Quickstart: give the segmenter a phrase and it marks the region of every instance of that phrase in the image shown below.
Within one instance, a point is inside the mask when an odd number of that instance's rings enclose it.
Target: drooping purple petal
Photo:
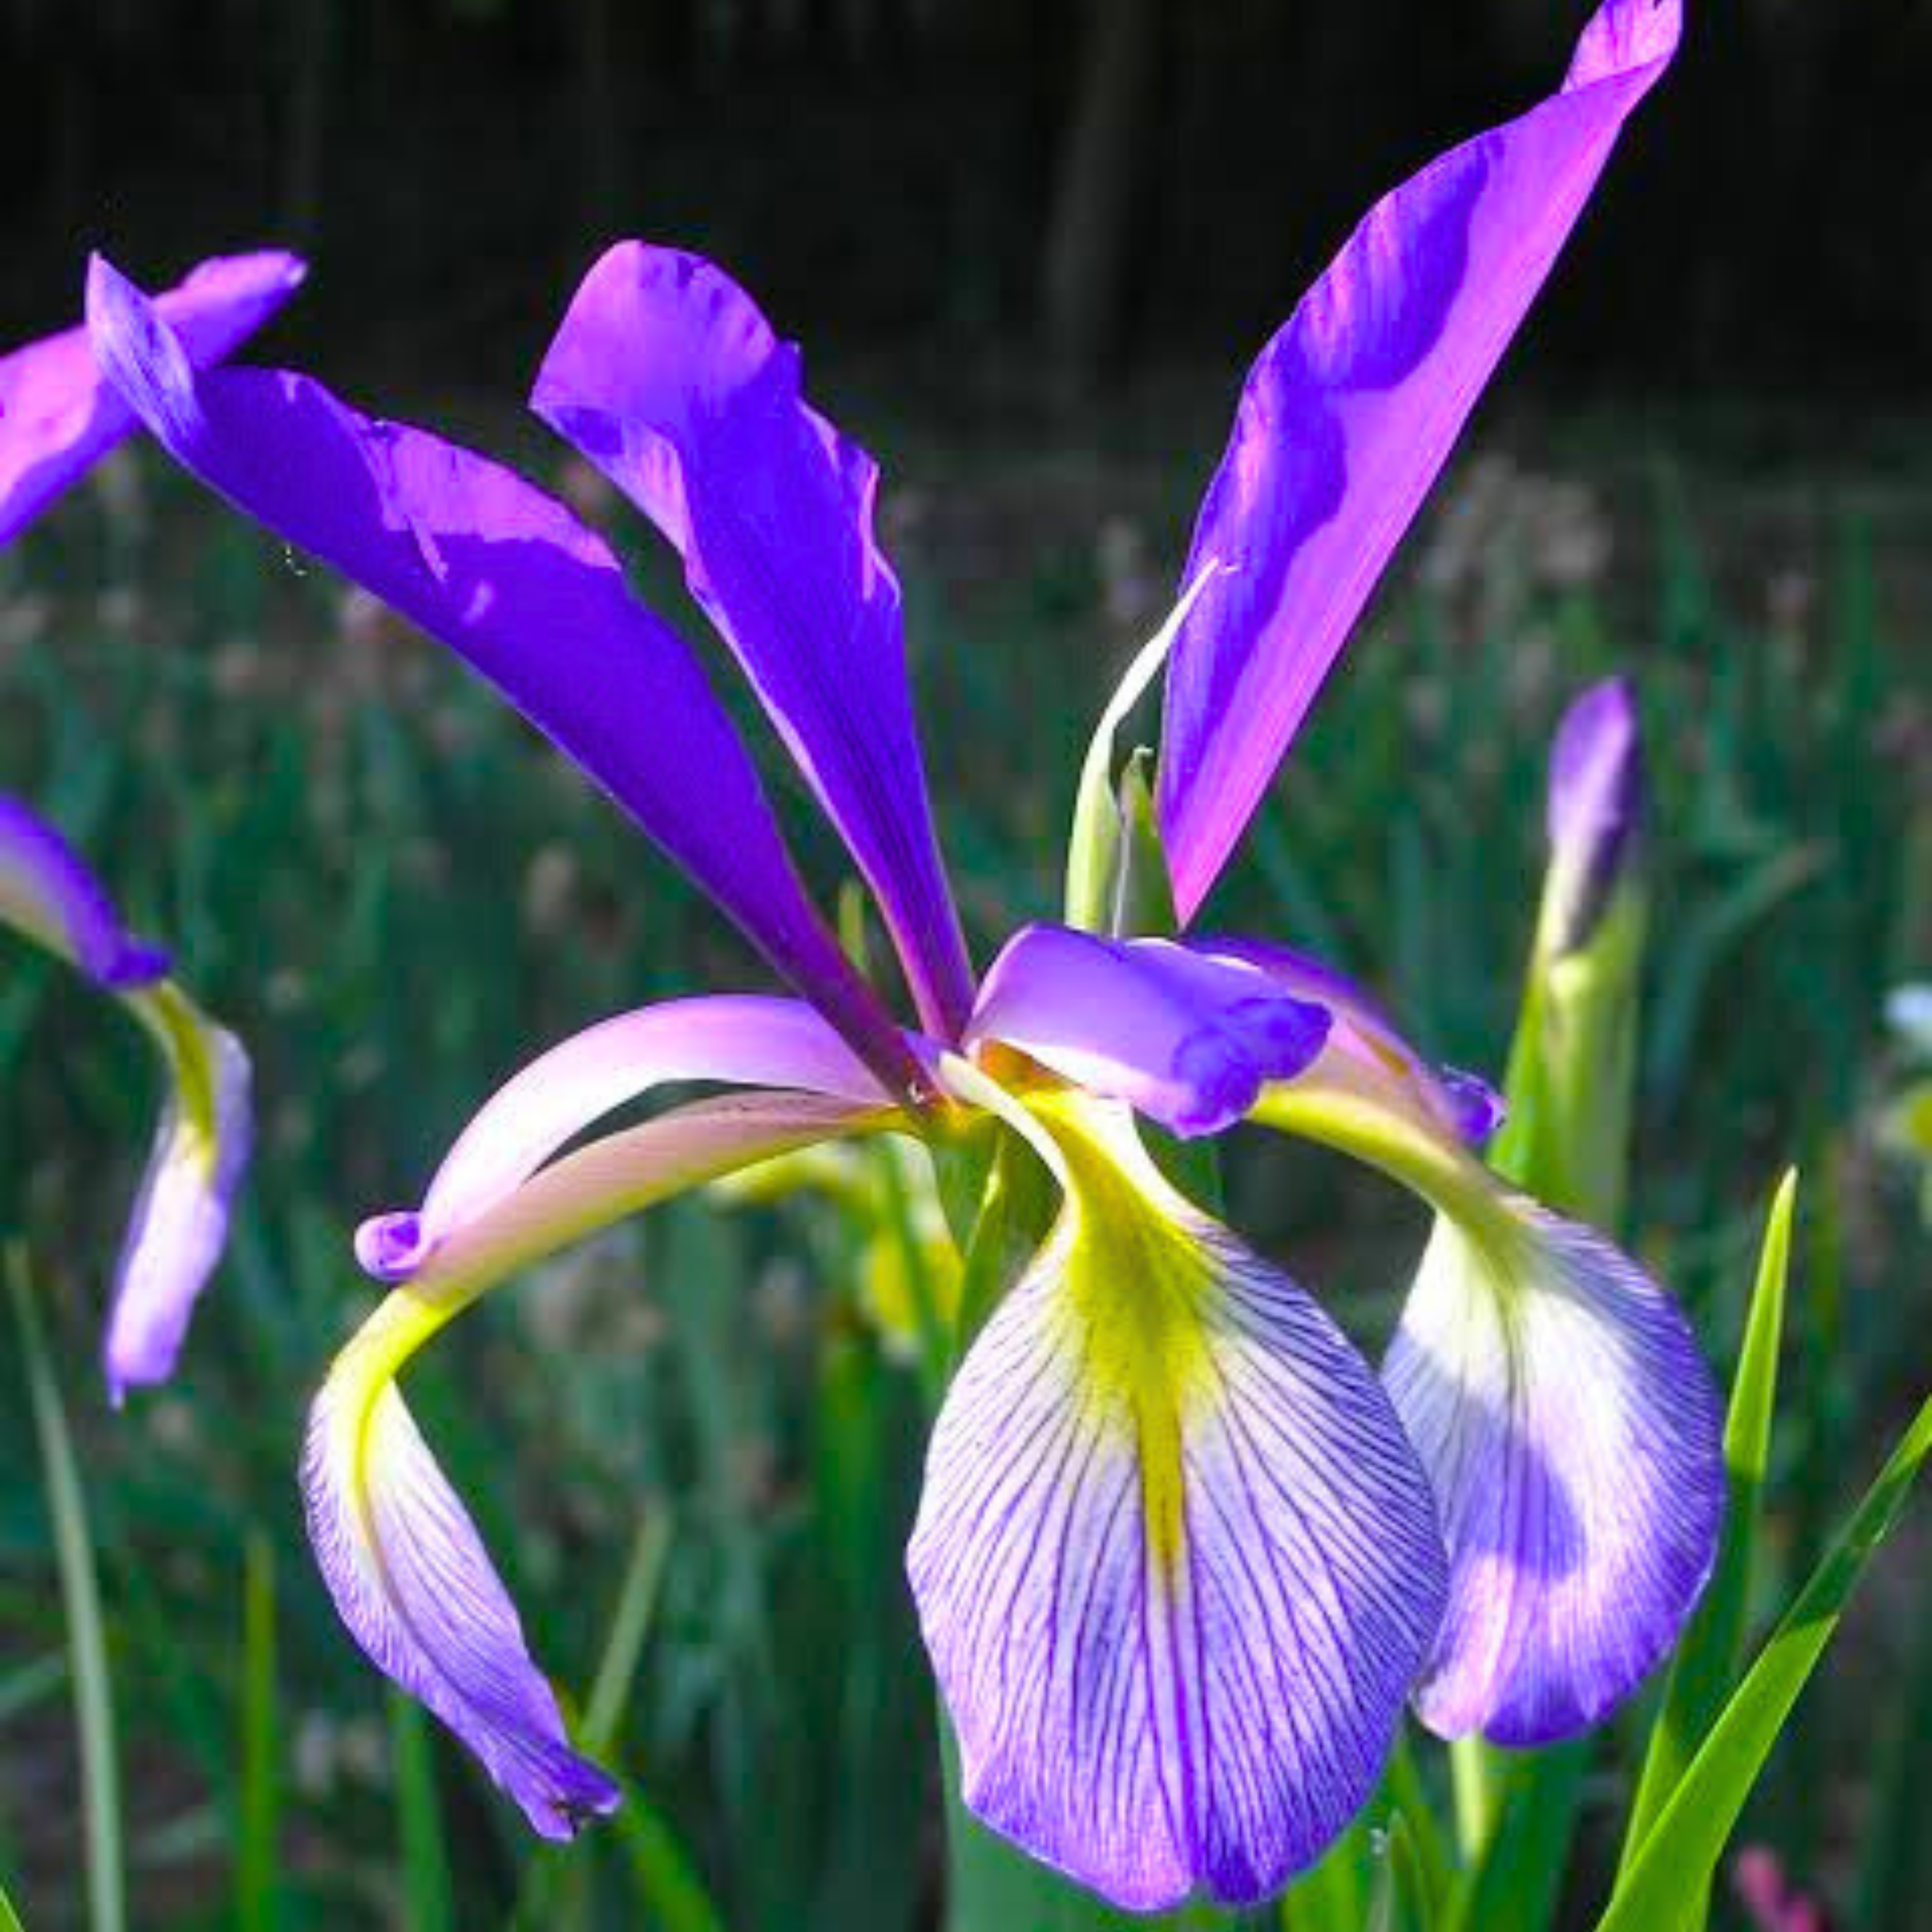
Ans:
[[[1445,1737],[1477,1732],[1506,1746],[1537,1746],[1588,1730],[1627,1696],[1676,1644],[1714,1564],[1725,1492],[1717,1394],[1682,1313],[1664,1292],[1607,1241],[1517,1198],[1510,1223],[1487,1234],[1440,1220],[1383,1370],[1391,1397],[1436,1492],[1451,1564],[1449,1609],[1415,1700],[1424,1721]]]
[[[1211,958],[1165,940],[1118,940],[1067,928],[1041,926],[1025,928],[1004,948],[987,976],[965,1037],[970,1046],[996,1041],[1017,1048],[1092,1093],[1124,1100],[1177,1133],[1189,1136],[1217,1133],[1245,1116],[1266,1082],[1292,1078],[1318,1054],[1329,1033],[1329,1013],[1320,1001],[1288,994],[1272,976],[1238,959]]]
[[[1169,671],[1159,789],[1160,820],[1183,922],[1194,916],[1255,808],[1386,564],[1584,206],[1626,118],[1670,64],[1681,29],[1681,0],[1606,0],[1586,30],[1562,92],[1524,116],[1446,153],[1377,205],[1257,361],[1246,382],[1228,449],[1203,502],[1184,583],[1211,556],[1227,566],[1183,628]]]
[[[1058,1114],[1048,1119],[1065,1165],[1070,1201],[1047,1246],[981,1334],[950,1390],[934,1433],[908,1567],[926,1641],[960,1744],[965,1802],[991,1828],[1129,1910],[1158,1911],[1198,1894],[1233,1905],[1265,1899],[1322,1853],[1373,1791],[1443,1602],[1442,1553],[1424,1478],[1370,1371],[1307,1296],[1167,1188],[1124,1124],[1090,1136]]]
[[[629,242],[610,248],[586,277],[550,349],[531,399],[534,410],[634,499],[682,556],[692,592],[726,638],[880,902],[928,1030],[956,1040],[972,1002],[972,976],[934,832],[906,672],[898,581],[872,531],[877,466],[803,400],[797,348],[780,341],[747,293],[716,266],[688,255]]]
[[[165,985],[127,996],[158,1046],[172,1079],[120,1256],[102,1348],[110,1396],[118,1406],[128,1387],[158,1384],[172,1374],[194,1306],[225,1247],[232,1202],[248,1162],[253,1140],[250,1067],[246,1053],[235,1036],[204,1016],[174,986]]]
[[[1306,954],[1274,942],[1232,935],[1216,935],[1183,941],[1190,950],[1210,960],[1243,962],[1267,974],[1286,994],[1326,1007],[1332,1018],[1328,1045],[1332,1052],[1363,1065],[1397,1070],[1426,1112],[1475,1150],[1484,1148],[1504,1121],[1507,1108],[1502,1096],[1480,1075],[1428,1062],[1400,1034],[1385,1009],[1365,988],[1338,970]]]
[[[890,1080],[911,1077],[896,1031],[806,898],[746,752],[687,646],[628,594],[617,560],[565,507],[506,469],[420,430],[359,416],[300,375],[237,369],[197,375],[154,308],[106,262],[96,260],[89,281],[89,317],[100,363],[158,438],[188,470],[288,542],[323,559],[452,648],[604,787],[720,904],[781,972]]]
[[[77,327],[0,356],[0,544],[14,538],[63,490],[137,427],[136,416],[100,373],[84,327]],[[178,333],[188,358],[198,368],[220,362],[280,310],[302,283],[306,266],[290,254],[268,252],[211,260],[200,265],[182,284],[157,298],[162,315]]]
[[[18,800],[0,794],[0,921],[12,926],[73,964],[103,989],[120,992],[153,982],[166,975],[170,963],[166,950],[132,934],[125,928],[105,888],[57,828]]]
[[[238,1040],[208,1018],[168,978],[166,952],[128,932],[102,884],[57,829],[19,801],[0,795],[0,923],[9,924],[73,964],[124,1006],[154,1040],[169,1082],[143,1178],[123,1240],[102,1348],[109,1394],[118,1406],[129,1386],[158,1384],[171,1374],[196,1300],[218,1262],[225,1243],[231,1204],[248,1161],[252,1139],[248,1059]]]
[[[368,1273],[392,1282],[412,1275],[448,1234],[513,1192],[566,1142],[612,1110],[662,1084],[693,1081],[788,1088],[861,1103],[886,1104],[891,1096],[823,1017],[802,1003],[748,994],[671,1000],[618,1016],[577,1034],[526,1066],[495,1094],[466,1127],[436,1172],[420,1211],[385,1214],[364,1223],[356,1238],[358,1257]]]
[[[1500,1744],[1539,1744],[1588,1727],[1629,1693],[1676,1640],[1712,1566],[1725,1485],[1714,1391],[1683,1316],[1664,1289],[1608,1241],[1513,1190],[1476,1158],[1407,1054],[1381,1050],[1340,1016],[1327,1049],[1298,1080],[1269,1086],[1254,1111],[1256,1120],[1339,1150],[1387,1173],[1436,1210],[1436,1226],[1384,1368],[1384,1380],[1436,1494],[1451,1564],[1449,1610],[1417,1698],[1424,1720],[1449,1736],[1478,1730]]]
[[[892,1108],[776,1092],[694,1105],[572,1151],[457,1227],[408,1285],[391,1292],[337,1360],[311,1410],[302,1471],[309,1534],[327,1586],[350,1634],[379,1668],[428,1706],[478,1758],[544,1837],[562,1838],[617,1802],[614,1784],[569,1747],[554,1695],[530,1658],[516,1612],[466,1513],[424,1445],[396,1389],[394,1378],[421,1345],[493,1286],[622,1217],[752,1165],[835,1138],[905,1124]]]
[[[1559,727],[1552,752],[1547,813],[1551,862],[1540,944],[1558,957],[1584,946],[1640,843],[1646,794],[1641,733],[1634,694],[1627,680],[1614,677],[1589,688],[1569,706]]]
[[[519,1618],[466,1511],[424,1442],[394,1382],[377,1371],[386,1306],[338,1364],[310,1413],[302,1472],[309,1534],[326,1583],[350,1633],[380,1670],[420,1700],[471,1749],[544,1838],[568,1840],[588,1819],[615,1809],[620,1794],[609,1777],[570,1748],[554,1691],[530,1659]]]

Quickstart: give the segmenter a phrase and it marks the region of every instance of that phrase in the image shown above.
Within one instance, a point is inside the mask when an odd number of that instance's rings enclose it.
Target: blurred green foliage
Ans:
[[[71,980],[12,944],[0,960],[0,1223],[29,1240],[92,1518],[120,1727],[130,1893],[142,1926],[615,1925],[892,1932],[929,1923],[941,1855],[932,1711],[899,1568],[918,1474],[920,1392],[866,1316],[863,1228],[807,1207],[668,1208],[497,1296],[413,1375],[411,1398],[522,1605],[538,1656],[608,1741],[634,1802],[566,1862],[541,1850],[435,1727],[386,1715],[382,1688],[338,1630],[303,1544],[292,1465],[308,1396],[370,1299],[346,1246],[360,1215],[411,1199],[473,1106],[537,1046],[616,1008],[677,991],[763,983],[738,942],[599,797],[436,650],[203,501],[143,452],[118,460],[0,566],[0,776],[59,819],[256,1054],[262,1148],[234,1242],[172,1388],[110,1416],[98,1390],[92,1340],[152,1096],[141,1043]],[[1726,1376],[1739,1344],[1764,1196],[1787,1160],[1807,1169],[1751,1634],[1808,1570],[1925,1377],[1923,1238],[1869,1130],[1885,1079],[1882,994],[1932,959],[1932,714],[1924,608],[1878,518],[1805,499],[1798,516],[1730,488],[1724,466],[1658,468],[1578,432],[1556,478],[1493,456],[1466,460],[1328,694],[1205,924],[1284,936],[1370,980],[1432,1052],[1499,1072],[1536,906],[1548,731],[1577,686],[1618,665],[1637,672],[1658,791],[1656,878],[1629,1234],[1683,1297]],[[1115,424],[1072,455],[935,444],[898,425],[886,513],[902,566],[940,818],[969,927],[982,950],[1026,917],[1053,915],[1080,752],[1130,651],[1159,620],[1198,469]],[[1886,1929],[1917,1882],[1908,1798],[1930,1773],[1928,1621],[1899,1563],[1856,1612],[1744,1824],[1804,1880]],[[76,1923],[82,1872],[62,1612],[24,1385],[10,1360],[0,1436],[0,1874],[30,1924]],[[1406,1283],[1423,1228],[1406,1202],[1330,1160],[1258,1138],[1232,1147],[1230,1215],[1375,1342]],[[1577,1899],[1602,1901],[1634,1760],[1602,1751],[1583,1792]],[[772,780],[828,904],[840,875],[836,848],[774,758]],[[659,558],[639,565],[661,608],[684,609]]]

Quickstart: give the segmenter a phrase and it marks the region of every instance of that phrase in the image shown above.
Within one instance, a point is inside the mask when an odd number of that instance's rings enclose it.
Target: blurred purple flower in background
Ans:
[[[64,958],[127,1007],[154,1040],[171,1084],[120,1257],[103,1349],[106,1379],[117,1403],[129,1385],[160,1382],[172,1371],[195,1300],[221,1254],[232,1199],[247,1161],[250,1136],[248,1060],[234,1036],[206,1018],[170,977],[167,954],[128,933],[106,892],[58,830],[20,801],[0,795],[0,920]],[[13,539],[67,488],[140,426],[135,414],[102,376],[83,326],[0,356],[0,544]],[[302,282],[304,266],[292,256],[272,252],[207,260],[158,302],[197,364],[218,361],[281,308]]]

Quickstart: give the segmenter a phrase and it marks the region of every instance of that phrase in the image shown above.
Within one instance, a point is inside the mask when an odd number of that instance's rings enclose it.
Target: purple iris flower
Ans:
[[[550,737],[720,904],[794,992],[681,998],[605,1020],[531,1064],[481,1109],[413,1208],[364,1225],[358,1254],[392,1288],[333,1366],[311,1416],[303,1472],[313,1542],[340,1612],[364,1651],[446,1721],[548,1837],[615,1804],[615,1785],[576,1753],[482,1541],[409,1416],[396,1377],[422,1342],[506,1276],[670,1195],[827,1138],[896,1132],[940,1144],[992,1118],[1028,1139],[1060,1184],[1062,1204],[1040,1252],[971,1344],[936,1420],[908,1568],[974,1811],[1030,1852],[1130,1909],[1267,1897],[1318,1856],[1372,1792],[1409,1698],[1440,1728],[1512,1736],[1589,1722],[1635,1684],[1686,1616],[1711,1560],[1720,1471],[1707,1382],[1668,1298],[1611,1245],[1507,1188],[1478,1157],[1495,1112],[1486,1089],[1433,1068],[1358,988],[1289,950],[1249,940],[1132,939],[1041,926],[1012,936],[976,984],[941,867],[913,722],[896,580],[872,530],[875,466],[803,399],[798,356],[722,271],[687,255],[627,242],[590,271],[537,380],[536,410],[614,480],[660,530],[880,904],[918,1016],[910,1030],[838,949],[802,883],[747,755],[686,646],[631,597],[611,551],[560,504],[512,472],[419,429],[362,416],[298,374],[196,369],[163,316],[104,262],[89,285],[97,350],[127,400],[180,461],[284,540],[325,558],[450,646]],[[1439,161],[1378,208],[1256,367],[1198,533],[1170,688],[1159,799],[1181,908],[1191,916],[1581,203],[1624,117],[1670,60],[1679,24],[1675,0],[1608,0],[1555,99]],[[1396,1396],[1300,1286],[1174,1190],[1144,1149],[1136,1120],[1190,1136],[1254,1120],[1345,1149],[1424,1195],[1459,1242],[1408,1333]],[[668,1082],[741,1089],[584,1140],[609,1111]],[[1614,1454],[1634,1445],[1676,1478],[1677,1497],[1623,1487]],[[1587,1348],[1588,1383],[1544,1371],[1544,1352]],[[1456,1450],[1479,1423],[1511,1453],[1477,1465]],[[1469,1502],[1497,1467],[1537,1480]],[[1405,1418],[1427,1422],[1427,1468]]]
[[[162,1382],[172,1371],[195,1300],[219,1258],[250,1139],[248,1060],[235,1036],[202,1014],[170,975],[168,954],[127,932],[104,887],[57,830],[20,801],[0,795],[0,920],[67,960],[127,1007],[154,1040],[170,1085],[121,1254],[102,1349],[106,1382],[117,1404],[128,1386]],[[87,469],[140,427],[135,414],[100,372],[84,325],[0,356],[0,545],[10,541]],[[197,364],[218,360],[278,311],[299,286],[304,269],[296,258],[274,252],[208,260],[157,302]]]

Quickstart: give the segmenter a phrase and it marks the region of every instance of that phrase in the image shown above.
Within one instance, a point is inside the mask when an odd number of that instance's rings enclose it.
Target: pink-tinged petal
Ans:
[[[546,357],[532,406],[637,502],[682,556],[691,590],[732,648],[880,904],[928,1030],[956,1040],[971,1004],[973,979],[934,836],[906,672],[898,581],[872,531],[877,466],[802,399],[798,350],[780,340],[747,293],[716,266],[688,255],[632,242],[612,248],[586,275]]]
[[[891,1096],[823,1017],[800,1002],[754,995],[724,995],[668,1001],[616,1016],[575,1035],[522,1070],[493,1096],[462,1132],[434,1178],[420,1212],[386,1214],[357,1231],[357,1254],[366,1270],[381,1280],[398,1280],[413,1274],[448,1234],[513,1192],[562,1147],[610,1112],[662,1084],[693,1081],[791,1089],[861,1104],[886,1105]]]
[[[1553,958],[1568,954],[1587,944],[1599,919],[1640,847],[1646,797],[1641,730],[1634,693],[1628,680],[1614,677],[1588,688],[1569,706],[1558,728],[1552,752],[1547,812],[1551,860],[1539,944]]]
[[[1306,954],[1272,942],[1224,934],[1183,941],[1190,950],[1210,960],[1240,962],[1264,971],[1287,994],[1327,1007],[1332,1021],[1327,1046],[1330,1054],[1366,1067],[1390,1069],[1408,1085],[1418,1105],[1478,1150],[1492,1138],[1506,1116],[1503,1097],[1479,1075],[1428,1061],[1400,1034],[1384,1007],[1366,988],[1340,970]]]
[[[834,1138],[905,1126],[892,1109],[778,1092],[699,1104],[598,1140],[564,1156],[454,1230],[409,1285],[391,1292],[337,1360],[311,1411],[302,1472],[308,1528],[324,1579],[349,1632],[379,1669],[426,1704],[476,1756],[544,1837],[562,1838],[617,1802],[614,1784],[570,1747],[554,1696],[530,1657],[516,1612],[469,1518],[421,1438],[395,1388],[395,1376],[416,1350],[456,1315],[497,1283],[621,1218],[746,1167]]]
[[[1439,1221],[1383,1370],[1393,1400],[1436,1491],[1452,1565],[1449,1609],[1416,1700],[1423,1720],[1445,1737],[1476,1732],[1507,1746],[1535,1746],[1582,1732],[1606,1717],[1675,1646],[1714,1564],[1725,1492],[1717,1393],[1687,1323],[1673,1300],[1628,1258],[1592,1232],[1518,1200],[1510,1226],[1481,1238],[1448,1220]]]
[[[248,1159],[252,1138],[248,1060],[238,1040],[206,1016],[166,975],[170,962],[164,951],[128,933],[100,882],[57,829],[18,801],[0,795],[0,919],[73,964],[127,1008],[154,1042],[168,1084],[139,1193],[123,1240],[102,1349],[110,1395],[118,1406],[129,1386],[162,1382],[172,1372],[195,1302],[221,1256],[232,1202]]]
[[[1239,959],[1213,958],[1162,940],[1118,940],[1060,927],[1026,928],[1005,947],[987,976],[965,1038],[973,1048],[996,1042],[1016,1048],[1092,1093],[1125,1101],[1177,1133],[1189,1136],[1217,1133],[1246,1115],[1267,1082],[1293,1078],[1320,1053],[1329,1030],[1329,1014],[1320,1002],[1288,994],[1274,976]]]
[[[89,317],[100,363],[164,446],[194,474],[290,543],[324,560],[454,650],[622,806],[875,1067],[895,1082],[912,1078],[897,1032],[807,899],[745,748],[686,646],[628,594],[617,560],[562,506],[506,469],[420,430],[362,416],[300,375],[228,369],[199,376],[156,310],[106,263],[96,260],[89,283]]]
[[[0,356],[0,544],[11,540],[59,494],[137,427],[136,416],[100,373],[84,327],[76,327]],[[268,252],[204,261],[182,284],[158,298],[158,305],[196,367],[219,362],[278,311],[299,286],[307,271],[300,260],[285,254]]]
[[[103,885],[58,829],[18,800],[0,794],[0,920],[66,959],[105,990],[120,992],[152,983],[166,974],[170,962],[166,951],[128,932]]]
[[[1247,379],[1229,448],[1203,502],[1184,583],[1211,556],[1226,566],[1183,628],[1168,676],[1159,795],[1160,822],[1182,920],[1191,919],[1219,874],[1400,540],[1582,209],[1627,117],[1670,64],[1681,31],[1681,0],[1607,0],[1586,30],[1562,91],[1528,112],[1445,154],[1377,205],[1259,358]]]
[[[155,1039],[171,1083],[121,1252],[103,1348],[104,1366],[111,1397],[118,1406],[129,1386],[156,1384],[171,1375],[196,1301],[220,1258],[227,1237],[232,1204],[248,1164],[253,1141],[250,1065],[238,1040],[202,1014],[172,983],[128,995],[128,1003]]]
[[[965,1802],[992,1828],[1129,1910],[1159,1911],[1197,1894],[1238,1906],[1269,1898],[1322,1853],[1373,1792],[1443,1604],[1443,1557],[1425,1480],[1374,1376],[1304,1292],[1192,1209],[1162,1181],[1117,1110],[1080,1102],[1042,1113],[1070,1196],[1042,1254],[981,1332],[948,1394],[933,1437],[908,1567],[928,1650],[959,1741]]]

